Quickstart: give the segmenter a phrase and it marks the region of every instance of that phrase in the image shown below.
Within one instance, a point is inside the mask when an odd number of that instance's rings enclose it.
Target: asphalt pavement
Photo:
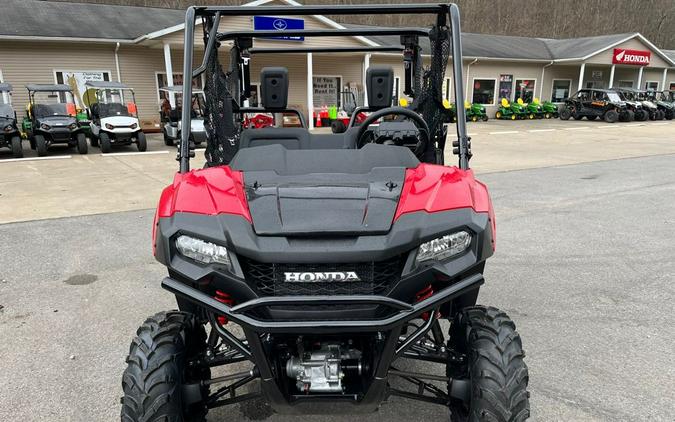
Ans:
[[[481,178],[491,189],[497,216],[497,254],[487,263],[486,280],[478,301],[505,309],[515,321],[527,351],[533,421],[675,421],[675,329],[672,319],[675,296],[675,154],[653,156],[482,174]],[[140,210],[0,224],[0,419],[4,421],[110,421],[119,419],[122,373],[128,346],[136,328],[146,316],[175,306],[172,297],[158,286],[166,270],[151,256],[150,235],[153,210]],[[413,421],[448,420],[448,411],[441,407],[392,398],[376,415],[311,417],[312,421]],[[245,415],[263,417],[266,412],[255,403],[247,408],[234,407],[211,412],[209,421],[247,420]],[[274,415],[270,421],[294,421],[298,418]],[[426,370],[442,371],[437,365]]]

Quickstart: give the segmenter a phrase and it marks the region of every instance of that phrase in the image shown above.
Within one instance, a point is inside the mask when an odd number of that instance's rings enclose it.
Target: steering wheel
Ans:
[[[401,107],[387,107],[371,114],[360,124],[359,129],[356,135],[356,145],[358,149],[362,148],[366,143],[366,136],[364,136],[368,130],[369,126],[384,116],[393,115],[406,117],[410,119],[420,131],[421,136],[413,152],[417,156],[419,157],[423,155],[429,141],[429,129],[427,124],[419,114],[409,109]]]

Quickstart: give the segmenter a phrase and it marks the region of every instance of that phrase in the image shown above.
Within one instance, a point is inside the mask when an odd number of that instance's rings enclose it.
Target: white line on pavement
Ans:
[[[557,130],[552,128],[553,129],[533,129],[527,131],[533,133],[538,132],[551,132]]]
[[[64,156],[49,156],[41,157],[19,158],[15,158],[3,160],[0,160],[0,163],[15,162],[28,161],[47,160],[68,159],[72,158],[72,156],[70,155],[66,155]]]
[[[572,127],[568,128],[564,128],[564,130],[586,130],[590,128],[588,127]]]
[[[142,155],[163,154],[169,153],[169,151],[163,150],[162,151],[158,151],[138,152],[128,152],[112,153],[100,154],[100,155],[105,157],[116,156],[129,156]]]
[[[498,131],[494,132],[490,132],[488,133],[492,135],[499,134],[516,134],[520,132],[518,131]]]
[[[652,126],[659,125],[667,125],[671,123],[668,122],[661,122],[657,123],[653,123],[651,124]]]

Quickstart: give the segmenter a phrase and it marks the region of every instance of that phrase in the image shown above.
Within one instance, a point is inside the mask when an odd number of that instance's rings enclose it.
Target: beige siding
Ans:
[[[0,41],[0,68],[5,82],[12,84],[14,89],[13,102],[19,118],[23,117],[28,99],[25,85],[31,83],[55,83],[54,71],[109,71],[112,80],[117,80],[114,56],[115,44],[104,45],[83,43],[76,46],[72,44],[45,42],[38,43],[30,42]]]
[[[592,57],[587,60],[588,63],[605,64],[612,64],[612,56],[615,48],[623,48],[648,51],[651,50],[648,46],[638,39],[633,39],[618,45]],[[671,66],[665,62],[663,58],[652,52],[649,67],[661,68],[668,67]]]
[[[662,85],[663,73],[663,69],[655,69],[645,68],[643,72],[642,82],[639,88],[641,89],[645,89],[647,81],[654,81],[658,82],[658,89],[660,90],[664,89]],[[667,79],[666,82],[667,84]]]

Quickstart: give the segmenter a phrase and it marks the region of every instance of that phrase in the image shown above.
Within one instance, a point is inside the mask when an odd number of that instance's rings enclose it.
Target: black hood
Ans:
[[[404,181],[406,168],[416,167],[419,163],[408,149],[399,147],[372,145],[359,150],[287,150],[279,145],[242,149],[232,162],[230,167],[244,172],[244,183],[255,232],[259,235],[278,235],[282,236],[325,235],[345,236],[359,234],[382,234],[389,231],[395,214]]]
[[[39,124],[46,124],[52,127],[66,127],[76,122],[76,118],[69,116],[62,116],[51,116],[39,118],[37,120]]]

